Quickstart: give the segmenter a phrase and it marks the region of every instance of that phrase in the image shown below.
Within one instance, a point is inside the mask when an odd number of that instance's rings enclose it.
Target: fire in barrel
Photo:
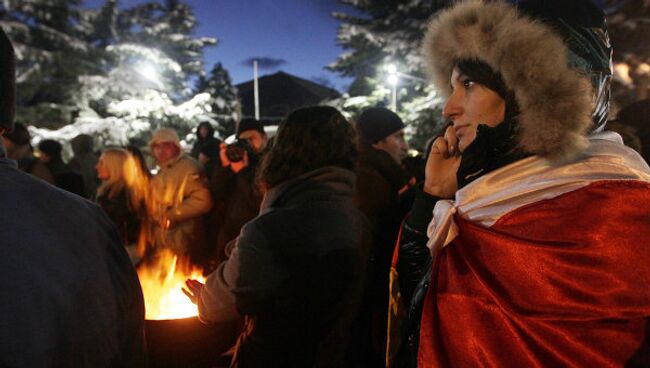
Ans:
[[[192,266],[187,260],[181,259],[168,250],[163,250],[155,256],[140,266],[138,272],[145,300],[146,316],[146,336],[150,367],[191,367],[200,368],[213,366],[218,360],[220,355],[234,345],[238,327],[236,322],[205,326],[198,319],[198,309],[181,290],[186,279],[190,278],[205,281],[200,269]]]
[[[150,261],[138,268],[138,273],[144,296],[146,308],[146,320],[164,320],[194,317],[198,315],[197,306],[192,303],[182,291],[186,279],[190,278],[205,282],[201,269],[193,266],[186,260],[181,259],[168,250],[162,250]]]

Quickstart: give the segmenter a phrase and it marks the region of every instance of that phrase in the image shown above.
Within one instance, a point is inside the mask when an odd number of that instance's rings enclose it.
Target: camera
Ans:
[[[252,148],[248,140],[244,139],[238,139],[230,144],[226,145],[226,156],[230,162],[234,163],[242,161],[246,152],[248,152],[249,158],[252,153]]]

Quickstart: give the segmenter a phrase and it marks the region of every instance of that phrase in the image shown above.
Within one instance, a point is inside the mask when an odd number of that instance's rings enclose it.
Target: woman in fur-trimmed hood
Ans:
[[[611,50],[602,12],[592,1],[520,0],[514,5],[504,1],[465,1],[439,13],[431,21],[423,44],[434,86],[448,98],[442,114],[451,122],[443,135],[435,140],[427,162],[425,182],[403,227],[393,264],[391,293],[394,312],[399,305],[409,307],[401,338],[391,333],[387,362],[394,366],[616,366],[641,364],[647,366],[650,347],[645,339],[650,307],[650,291],[645,285],[650,279],[650,248],[642,246],[650,233],[650,219],[646,209],[650,202],[650,169],[639,155],[623,145],[619,135],[603,131],[608,109]]]

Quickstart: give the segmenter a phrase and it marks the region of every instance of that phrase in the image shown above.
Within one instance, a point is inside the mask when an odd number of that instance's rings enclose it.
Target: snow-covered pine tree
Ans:
[[[394,64],[399,72],[403,74],[398,87],[398,113],[409,126],[408,133],[412,145],[417,148],[423,148],[425,142],[440,122],[440,114],[432,111],[440,102],[435,93],[423,80],[409,78],[405,75],[425,79],[425,67],[421,52],[421,42],[425,32],[427,21],[431,15],[447,5],[448,1],[442,0],[339,0],[356,9],[356,14],[346,13],[338,13],[333,15],[342,22],[336,39],[347,51],[327,68],[354,79],[349,91],[350,99],[343,99],[339,107],[354,115],[359,109],[378,104],[389,105],[390,93],[386,80],[387,74],[384,68],[388,64]]]
[[[229,73],[223,67],[221,63],[216,63],[207,77],[204,76],[198,79],[196,89],[198,93],[207,93],[211,96],[210,102],[212,113],[215,114],[216,126],[216,130],[223,139],[230,135],[235,133],[236,123],[239,113],[239,105],[237,95],[237,90],[233,85]]]
[[[55,131],[33,127],[32,131],[37,138],[47,137],[65,141],[82,132],[96,137],[100,144],[144,144],[153,129],[164,126],[175,128],[181,137],[188,133],[201,121],[212,118],[209,94],[192,94],[191,81],[203,73],[203,48],[217,43],[215,39],[195,37],[192,33],[196,23],[190,7],[180,1],[152,2],[138,5],[132,8],[120,9],[116,0],[109,0],[99,9],[84,9],[80,12],[79,25],[83,27],[84,40],[94,54],[100,56],[96,61],[94,70],[75,73],[76,88],[70,99],[76,113],[72,121],[62,128]]]
[[[179,64],[181,72],[166,76],[173,84],[174,90],[172,94],[173,98],[189,97],[193,90],[188,82],[192,79],[203,76],[204,72],[203,52],[206,47],[216,45],[217,39],[208,37],[195,37],[193,34],[197,25],[197,21],[189,4],[179,0],[166,0],[162,3],[156,2],[150,2],[134,6],[121,12],[118,19],[118,30],[122,42],[138,44],[154,48],[165,54]]]
[[[71,98],[78,84],[77,78],[78,74],[92,74],[100,71],[101,64],[98,60],[102,54],[86,42],[89,32],[83,11],[80,7],[82,0],[5,0],[0,3],[0,23],[14,43],[17,59],[17,119],[28,123],[51,127],[59,127],[72,121],[77,112]]]

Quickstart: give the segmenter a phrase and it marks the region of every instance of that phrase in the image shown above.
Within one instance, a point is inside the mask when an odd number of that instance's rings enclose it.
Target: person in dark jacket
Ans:
[[[0,224],[0,328],[0,367],[142,367],[146,365],[144,350],[144,304],[137,275],[120,241],[117,231],[100,208],[91,202],[50,185],[17,169],[16,162],[7,158],[0,141],[0,211],[3,215]],[[15,65],[13,49],[6,35],[0,29],[0,135],[12,130],[15,101]]]
[[[192,148],[190,155],[194,158],[198,160],[201,151],[205,146],[209,145],[220,144],[222,140],[220,140],[214,136],[215,131],[212,125],[208,122],[201,122],[196,128],[196,140]]]
[[[81,174],[84,182],[84,189],[86,194],[86,198],[92,199],[95,198],[98,182],[95,171],[95,167],[98,161],[98,157],[94,151],[94,144],[92,136],[85,134],[79,134],[73,138],[70,142],[73,152],[73,156],[68,163],[71,169]]]
[[[268,141],[262,122],[252,119],[245,119],[240,122],[237,128],[237,142],[230,145],[220,143],[219,158],[211,166],[212,173],[209,184],[211,193],[215,204],[208,218],[207,236],[210,243],[214,245],[211,265],[216,266],[224,260],[227,246],[236,238],[244,224],[257,216],[262,199],[262,195],[255,181],[255,171]],[[241,152],[241,156],[233,155],[237,152]]]
[[[628,145],[640,153],[646,162],[650,162],[650,99],[644,99],[646,100],[641,100],[624,107],[619,111],[615,120],[614,121],[624,127],[633,130],[631,135],[636,137],[636,145]],[[612,127],[608,124],[610,128]]]
[[[351,326],[360,302],[367,251],[364,247],[364,239],[367,235],[366,220],[353,204],[355,147],[353,128],[336,109],[329,107],[311,107],[297,110],[290,114],[280,126],[276,143],[261,163],[260,179],[267,189],[259,216],[245,225],[228,260],[209,276],[204,286],[189,279],[187,293],[198,303],[200,319],[206,323],[227,320],[238,314],[246,316],[246,325],[240,335],[231,367],[345,367]]]
[[[406,192],[413,183],[410,175],[402,165],[402,160],[406,157],[408,145],[404,139],[404,123],[398,115],[385,108],[377,107],[364,110],[357,120],[356,127],[358,134],[358,146],[360,153],[357,170],[357,185],[355,193],[355,202],[370,221],[373,236],[371,252],[367,292],[362,310],[366,320],[363,328],[365,337],[359,340],[365,342],[359,349],[366,352],[366,363],[370,366],[382,366],[385,359],[386,327],[388,304],[388,292],[390,265],[401,222],[409,206]]]
[[[650,320],[650,295],[648,291],[650,248],[640,246],[650,234],[647,209],[650,204],[650,168],[636,152],[624,146],[620,135],[602,131],[607,117],[611,71],[611,51],[602,10],[590,0],[577,0],[573,2],[529,0],[510,3],[503,1],[464,1],[433,17],[423,44],[434,85],[447,100],[442,115],[452,123],[434,142],[427,163],[424,183],[404,227],[395,263],[396,275],[392,296],[404,298],[411,310],[402,347],[408,353],[389,363],[393,366],[649,366],[650,346],[646,329]]]
[[[216,167],[221,166],[220,159],[220,142],[215,140],[206,144],[202,146],[199,152],[198,160],[203,166],[207,179],[212,177]]]
[[[62,145],[57,141],[49,139],[46,139],[39,142],[38,147],[40,154],[40,159],[50,171],[54,178],[56,186],[65,190],[86,198],[86,194],[83,177],[80,173],[74,170],[67,164],[63,161],[62,154]]]

